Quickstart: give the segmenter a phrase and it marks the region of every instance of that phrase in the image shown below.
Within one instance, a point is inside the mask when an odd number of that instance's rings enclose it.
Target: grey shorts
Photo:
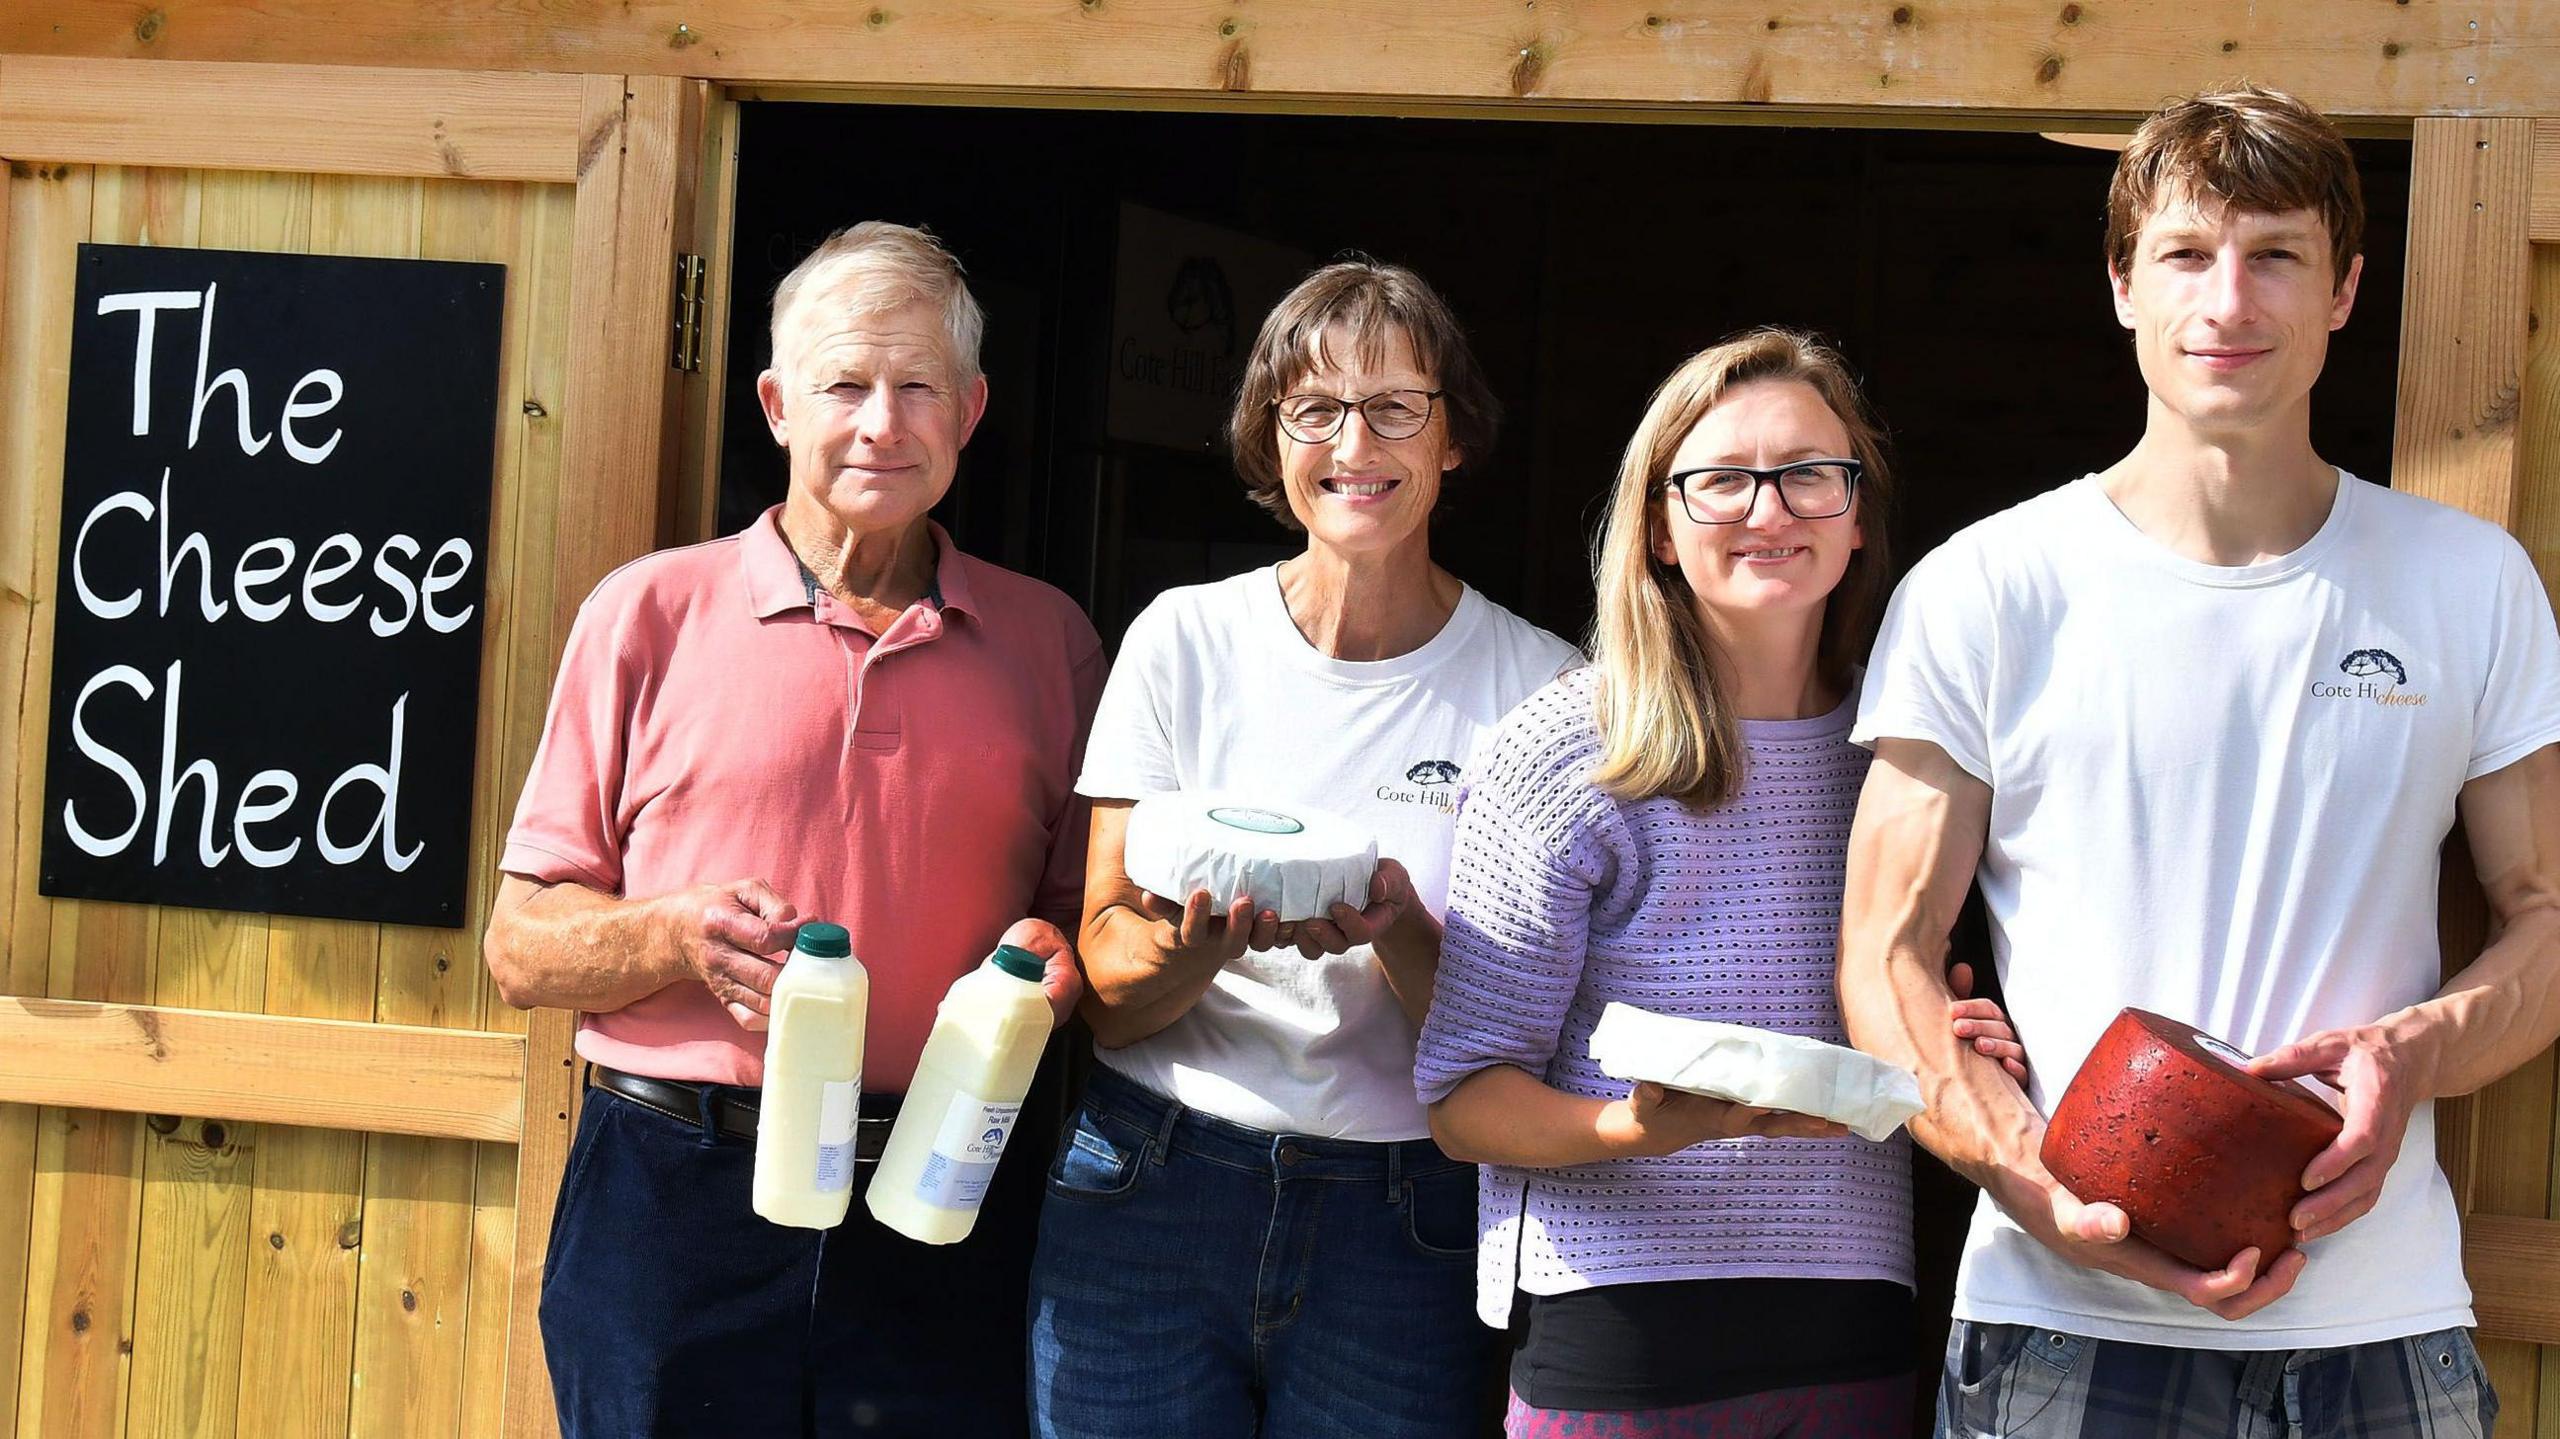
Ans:
[[[2171,1348],[2097,1339],[2047,1329],[1958,1321],[1952,1328],[1938,1399],[1936,1433],[1942,1439],[2318,1439],[2490,1439],[2498,1406],[2467,1330],[2456,1329],[2344,1348],[2241,1352]]]

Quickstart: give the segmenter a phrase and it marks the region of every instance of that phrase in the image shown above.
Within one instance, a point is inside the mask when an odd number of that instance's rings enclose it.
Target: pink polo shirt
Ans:
[[[913,604],[877,636],[822,589],[813,603],[774,508],[740,535],[642,557],[605,578],[580,609],[566,649],[542,737],[499,866],[528,880],[578,883],[609,895],[644,899],[700,883],[763,878],[808,918],[844,923],[872,984],[864,1069],[866,1089],[904,1091],[942,995],[1025,914],[1051,919],[1072,934],[1081,903],[1087,812],[1072,786],[1106,667],[1097,635],[1080,608],[1053,587],[963,555],[936,525],[940,604]],[[662,1078],[759,1084],[763,1035],[741,1029],[698,980],[688,978],[610,1013],[583,1015],[576,1050],[594,1063]]]

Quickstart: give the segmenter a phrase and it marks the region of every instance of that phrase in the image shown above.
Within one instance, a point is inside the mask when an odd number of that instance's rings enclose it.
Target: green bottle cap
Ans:
[[[1022,980],[1037,983],[1044,977],[1045,962],[1038,956],[1024,949],[1010,945],[999,945],[989,957],[989,962],[1010,976]]]
[[[845,927],[831,922],[815,921],[803,924],[799,929],[794,948],[795,953],[820,958],[838,959],[850,957],[849,934]]]

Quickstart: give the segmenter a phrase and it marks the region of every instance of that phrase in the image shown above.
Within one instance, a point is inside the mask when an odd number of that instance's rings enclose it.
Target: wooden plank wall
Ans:
[[[0,762],[15,779],[10,824],[0,826],[0,923],[6,992],[521,1034],[525,1018],[496,999],[477,953],[498,842],[535,744],[561,630],[553,558],[572,267],[574,188],[555,184],[28,164],[8,179],[0,341],[0,526],[0,698],[13,722],[0,738]],[[497,261],[509,265],[488,574],[470,924],[452,930],[48,900],[35,893],[63,413],[74,247],[84,241]],[[514,1144],[0,1104],[0,1435],[48,1439],[124,1436],[488,1435],[498,1432],[514,1249],[517,1163]]]

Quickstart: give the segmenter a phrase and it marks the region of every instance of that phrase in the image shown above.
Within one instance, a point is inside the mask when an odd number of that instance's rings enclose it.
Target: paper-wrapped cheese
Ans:
[[[1125,834],[1124,867],[1130,879],[1148,892],[1181,903],[1196,891],[1206,891],[1219,911],[1245,895],[1286,922],[1325,917],[1337,901],[1364,908],[1377,858],[1375,837],[1348,821],[1312,807],[1211,792],[1175,792],[1148,797],[1131,807]]]
[[[2125,1211],[2135,1234],[2189,1265],[2217,1270],[2247,1246],[2259,1248],[2259,1273],[2294,1242],[2288,1215],[2305,1194],[2299,1181],[2310,1160],[2337,1138],[2342,1122],[2337,1112],[2299,1083],[2264,1080],[2243,1070],[2249,1056],[2187,1024],[2130,1007],[2113,1021],[2074,1076],[2050,1118],[2040,1154],[2049,1172],[2083,1202],[2111,1202]]]
[[[1614,1001],[1606,1005],[1588,1043],[1592,1059],[1612,1078],[1656,1083],[1756,1107],[1787,1111],[1837,1121],[1868,1140],[1882,1141],[1925,1106],[1912,1072],[1849,1048],[1806,1037],[1749,1026],[1659,1014]]]

